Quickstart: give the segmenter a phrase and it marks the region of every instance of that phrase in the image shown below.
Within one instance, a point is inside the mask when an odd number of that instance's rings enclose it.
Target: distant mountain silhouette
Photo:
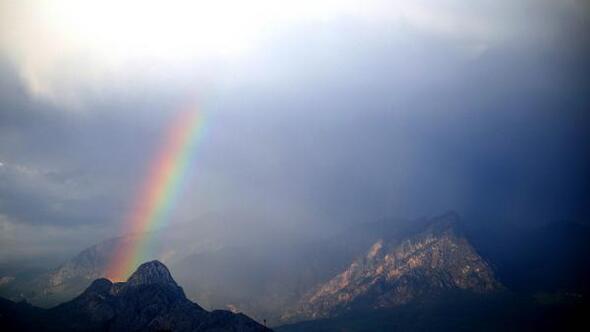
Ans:
[[[0,326],[16,331],[191,331],[270,331],[245,315],[222,310],[207,311],[186,298],[183,289],[176,284],[166,266],[158,261],[151,261],[140,266],[126,282],[113,283],[107,279],[97,279],[80,295],[73,300],[47,310],[34,307],[25,303],[16,303],[6,300],[0,301]]]

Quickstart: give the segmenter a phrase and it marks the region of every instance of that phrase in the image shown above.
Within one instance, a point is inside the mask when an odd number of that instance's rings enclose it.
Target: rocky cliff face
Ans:
[[[283,320],[288,321],[331,317],[354,309],[373,309],[393,307],[436,295],[442,291],[456,289],[479,293],[493,292],[502,288],[495,278],[491,268],[478,254],[457,228],[457,216],[449,215],[436,221],[425,229],[404,239],[394,238],[380,240],[374,243],[364,256],[357,259],[345,270],[326,283],[318,287],[303,297],[298,306],[283,316]]]
[[[13,325],[25,331],[27,326],[43,326],[34,330],[40,331],[182,331],[270,331],[245,315],[220,310],[209,312],[187,299],[182,288],[178,286],[165,266],[158,261],[152,261],[141,265],[127,282],[113,283],[106,279],[97,279],[80,295],[71,301],[48,310],[42,310],[39,314],[18,320]],[[37,322],[31,325],[29,321]]]

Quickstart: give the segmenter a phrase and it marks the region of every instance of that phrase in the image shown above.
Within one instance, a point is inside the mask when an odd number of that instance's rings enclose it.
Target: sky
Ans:
[[[527,227],[558,220],[588,221],[590,194],[589,162],[590,56],[590,8],[585,1],[524,0],[520,1],[289,1],[279,4],[265,0],[204,2],[176,1],[0,1],[0,262],[47,257],[68,256],[85,247],[121,233],[125,219],[173,117],[189,105],[205,115],[203,136],[168,225],[183,224],[198,232],[201,223],[222,218],[236,227],[273,228],[310,234],[325,234],[348,225],[391,217],[416,218],[456,210],[470,224]]]

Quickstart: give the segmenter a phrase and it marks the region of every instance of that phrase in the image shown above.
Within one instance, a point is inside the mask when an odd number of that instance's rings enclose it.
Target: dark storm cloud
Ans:
[[[0,163],[0,204],[1,212],[23,223],[66,225],[72,226],[90,223],[111,223],[119,221],[143,171],[143,165],[149,162],[153,148],[160,136],[161,115],[150,115],[150,109],[159,106],[131,99],[114,105],[111,99],[108,103],[97,103],[93,105],[94,109],[84,112],[68,111],[46,103],[37,102],[28,95],[14,71],[4,65],[1,80],[3,94],[0,118]],[[149,114],[138,119],[126,112],[127,108],[137,108]],[[100,112],[105,108],[109,112]]]
[[[72,91],[85,107],[72,109],[31,95],[15,69],[5,62],[0,69],[0,215],[7,216],[12,224],[65,226],[102,225],[114,235],[118,230],[171,117],[195,90],[202,94],[201,105],[207,116],[206,130],[189,183],[178,204],[179,214],[189,221],[206,214],[228,214],[237,227],[241,219],[270,220],[276,227],[299,227],[321,232],[346,224],[392,216],[414,217],[456,210],[471,222],[527,225],[559,219],[584,219],[588,217],[589,122],[588,39],[572,37],[570,31],[581,31],[586,23],[559,12],[551,17],[548,35],[522,28],[512,40],[471,40],[463,34],[439,35],[408,27],[381,25],[369,26],[356,22],[305,26],[281,34],[267,46],[235,67],[215,64],[207,84],[201,83],[203,67],[189,64],[147,66],[156,75],[141,75],[142,65],[110,80],[107,88]]]
[[[473,59],[437,38],[418,38],[390,43],[384,47],[380,39],[372,42],[349,33],[348,38],[357,42],[330,48],[338,58],[312,63],[323,57],[314,53],[315,49],[297,49],[301,54],[288,59],[291,70],[304,76],[286,76],[273,87],[270,96],[266,89],[241,91],[241,98],[227,107],[234,112],[225,115],[225,133],[217,134],[237,145],[224,158],[242,157],[227,165],[240,165],[240,173],[251,191],[275,192],[271,197],[287,197],[318,213],[322,221],[369,220],[387,215],[415,216],[454,208],[474,220],[525,224],[564,218],[580,219],[587,188],[587,158],[580,152],[587,148],[587,99],[580,83],[588,79],[576,71],[586,65],[581,59],[564,57],[561,50],[552,50],[541,44],[495,48]]]

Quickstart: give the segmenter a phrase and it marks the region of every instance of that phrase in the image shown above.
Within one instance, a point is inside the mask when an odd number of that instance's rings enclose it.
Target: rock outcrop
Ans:
[[[452,213],[436,220],[424,229],[408,237],[397,237],[379,240],[373,244],[363,257],[356,259],[349,267],[329,281],[321,285],[303,297],[297,307],[284,315],[283,320],[288,321],[327,318],[352,310],[388,308],[433,296],[446,290],[463,290],[476,293],[490,293],[502,288],[489,265],[474,249],[458,228],[458,217]]]

